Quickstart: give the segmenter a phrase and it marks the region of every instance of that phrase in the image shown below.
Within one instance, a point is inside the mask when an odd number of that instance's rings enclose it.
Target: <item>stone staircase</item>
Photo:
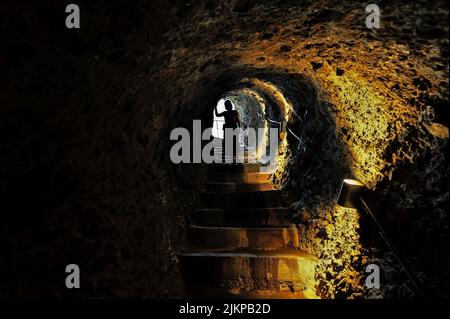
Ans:
[[[190,214],[187,229],[188,242],[184,252],[180,254],[181,271],[184,278],[188,297],[211,298],[317,298],[315,291],[315,268],[317,261],[314,257],[299,250],[299,240],[297,228],[286,219],[290,209],[281,207],[280,192],[268,181],[269,173],[260,172],[260,164],[210,164],[209,180],[201,196],[203,206]]]

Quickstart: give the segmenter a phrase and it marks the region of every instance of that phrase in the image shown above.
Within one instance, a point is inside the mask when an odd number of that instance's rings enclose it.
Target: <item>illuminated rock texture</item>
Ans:
[[[203,166],[171,164],[169,132],[177,126],[190,127],[194,118],[210,126],[213,107],[222,94],[234,89],[243,78],[272,82],[282,94],[263,97],[277,105],[283,97],[302,117],[301,121],[292,116],[289,127],[303,140],[301,147],[291,133],[286,136],[274,182],[283,187],[284,201],[294,209],[291,219],[298,225],[301,249],[320,259],[316,270],[317,294],[324,298],[409,298],[415,295],[392,255],[370,230],[360,231],[360,214],[334,205],[342,177],[356,177],[368,186],[370,205],[431,296],[448,296],[448,87],[448,8],[447,1],[381,2],[381,28],[369,30],[365,25],[365,4],[352,1],[170,1],[166,4],[135,1],[79,1],[82,17],[80,31],[64,28],[64,7],[58,0],[29,4],[4,1],[1,5],[2,49],[0,53],[0,113],[0,185],[2,221],[0,225],[0,296],[174,297],[183,295],[177,255],[185,238],[185,214],[197,204],[200,185],[206,183]],[[383,274],[381,291],[364,289],[364,267],[371,262],[379,265]],[[77,262],[82,272],[82,289],[75,291],[64,288],[65,265]]]

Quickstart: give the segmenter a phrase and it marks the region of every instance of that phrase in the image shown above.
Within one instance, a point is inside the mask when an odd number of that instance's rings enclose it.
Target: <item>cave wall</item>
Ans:
[[[190,192],[180,191],[193,186],[189,168],[170,165],[169,152],[170,125],[176,126],[171,88],[156,78],[142,77],[161,68],[152,61],[165,61],[154,48],[162,44],[161,32],[167,29],[165,18],[170,8],[160,4],[143,1],[134,5],[117,1],[81,2],[82,28],[78,31],[64,28],[66,2],[48,1],[38,4],[33,2],[2,3],[2,71],[1,88],[2,104],[0,122],[2,141],[1,173],[2,213],[1,234],[0,295],[26,297],[44,296],[115,297],[166,297],[183,295],[176,255],[184,237],[184,215],[195,199]],[[80,265],[82,290],[67,290],[64,285],[66,265],[71,263]]]
[[[3,2],[1,27],[3,47],[0,58],[2,72],[0,132],[2,143],[0,188],[4,204],[1,231],[1,295],[74,295],[61,286],[65,264],[77,262],[86,274],[82,296],[91,297],[119,296],[172,297],[182,294],[175,255],[183,243],[184,214],[194,204],[203,173],[197,167],[172,165],[169,158],[169,132],[176,126],[189,126],[194,117],[206,120],[220,95],[233,88],[234,81],[262,70],[306,79],[311,89],[306,96],[310,122],[292,124],[305,132],[305,152],[295,152],[295,141],[289,140],[293,147],[286,156],[287,173],[277,177],[285,189],[286,201],[293,204],[304,248],[320,257],[320,294],[329,298],[363,296],[361,269],[369,262],[381,263],[387,280],[381,294],[387,297],[411,296],[410,287],[399,274],[394,258],[384,249],[373,251],[365,249],[358,232],[358,213],[337,208],[333,203],[342,177],[350,175],[360,179],[373,191],[373,206],[434,295],[446,295],[448,278],[447,230],[448,170],[446,165],[448,105],[448,7],[444,1],[380,2],[382,29],[365,29],[365,3],[332,1],[170,1],[166,3],[106,1],[80,1],[83,22],[80,30],[64,29],[64,1],[45,1],[39,4]],[[300,104],[300,92],[280,81],[284,94]]]

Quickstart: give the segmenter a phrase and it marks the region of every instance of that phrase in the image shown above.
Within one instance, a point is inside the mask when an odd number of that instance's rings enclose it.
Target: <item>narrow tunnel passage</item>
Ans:
[[[184,297],[179,254],[216,253],[224,254],[221,262],[208,255],[214,281],[207,283],[219,294],[271,297],[279,293],[285,297],[356,298],[416,298],[412,285],[390,251],[365,224],[358,210],[336,206],[336,197],[343,178],[357,179],[366,185],[370,206],[431,297],[448,297],[449,260],[448,255],[448,7],[447,1],[380,1],[382,27],[370,29],[365,26],[365,6],[356,1],[302,0],[156,1],[79,0],[82,20],[81,28],[65,28],[65,2],[51,0],[27,4],[13,0],[1,2],[2,20],[0,140],[0,189],[3,218],[0,224],[0,297],[155,298]],[[245,162],[224,167],[193,160],[191,151],[185,164],[171,161],[171,132],[178,128],[194,137],[194,121],[201,121],[201,129],[213,128],[218,153],[222,148],[220,124],[213,109],[227,99],[231,100],[245,128],[263,129],[254,148],[243,133],[239,134]],[[65,266],[75,263],[81,268],[82,289],[67,289],[64,283]],[[367,266],[377,265],[382,273],[381,288],[368,288],[365,284]],[[260,259],[275,251],[304,254],[301,264],[297,258]],[[301,276],[313,280],[306,290],[295,284]],[[211,140],[206,138],[196,145],[202,150]],[[245,281],[236,281],[237,274],[245,274]],[[231,251],[243,255],[238,263]],[[193,247],[185,247],[188,233]],[[232,272],[228,273],[221,267],[228,263]]]
[[[301,241],[304,247],[309,238],[299,238],[299,232],[292,218],[292,208],[283,204],[281,179],[276,185],[277,176],[282,176],[290,159],[285,154],[290,151],[298,152],[305,147],[302,126],[309,108],[316,108],[315,102],[308,97],[315,87],[302,76],[275,72],[265,73],[260,70],[253,70],[254,76],[233,81],[237,87],[221,96],[213,115],[213,135],[216,164],[208,164],[208,178],[202,194],[200,206],[188,215],[187,236],[188,244],[180,255],[181,269],[185,282],[188,296],[200,297],[269,298],[319,298],[316,269],[319,261],[316,256],[301,249]],[[216,141],[224,139],[224,122],[216,115],[224,110],[224,104],[227,100],[232,102],[233,107],[240,115],[242,124],[240,146],[242,163],[222,163],[223,143]],[[257,129],[256,145],[251,147],[244,132],[248,128]],[[284,95],[284,91],[270,80],[285,88],[296,88],[298,92],[292,90],[289,98]]]

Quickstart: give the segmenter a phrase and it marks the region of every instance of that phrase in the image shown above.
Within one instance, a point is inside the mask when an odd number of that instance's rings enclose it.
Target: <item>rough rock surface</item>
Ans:
[[[338,208],[333,204],[342,176],[355,176],[373,191],[369,196],[374,210],[433,296],[448,296],[448,135],[448,6],[446,1],[380,2],[382,29],[365,28],[365,4],[352,1],[170,1],[166,4],[147,1],[79,1],[82,12],[82,29],[70,31],[64,27],[64,5],[56,0],[35,4],[2,2],[2,48],[0,52],[0,99],[0,187],[3,221],[0,225],[0,296],[77,295],[88,297],[172,297],[182,295],[176,255],[184,239],[184,213],[195,204],[198,188],[204,178],[199,167],[172,165],[169,158],[171,128],[190,125],[193,118],[208,120],[218,97],[231,88],[231,82],[257,70],[286,75],[287,81],[278,85],[298,108],[308,108],[308,116],[303,123],[290,123],[303,135],[304,146],[296,152],[297,142],[288,136],[289,147],[286,151],[286,171],[275,176],[286,191],[286,201],[295,207],[303,248],[320,257],[318,292],[325,298],[386,297],[412,297],[413,293],[390,253],[369,233],[366,239],[359,230],[358,213]],[[380,264],[384,283],[381,292],[363,290],[364,266],[368,263]],[[64,267],[77,262],[84,273],[80,292],[64,289]],[[297,93],[289,79],[301,76],[309,90]]]

